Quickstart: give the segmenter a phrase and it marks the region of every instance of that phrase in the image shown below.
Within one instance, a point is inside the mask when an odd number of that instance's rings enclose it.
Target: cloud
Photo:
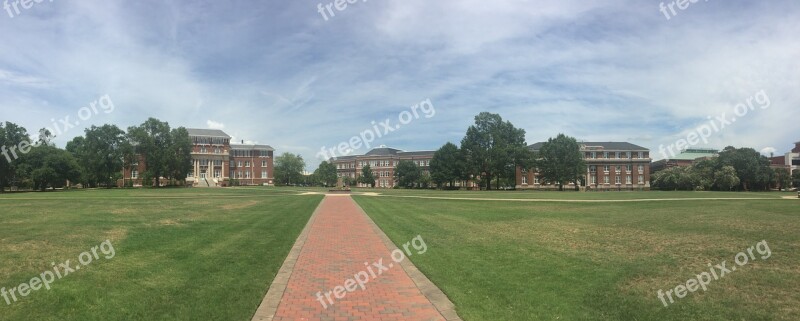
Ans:
[[[216,129],[221,130],[225,129],[225,125],[223,123],[214,121],[212,120],[207,120],[206,124],[209,129]]]
[[[773,147],[766,147],[762,149],[760,151],[762,155],[769,156],[776,155],[776,151],[778,151]]]
[[[390,0],[354,6],[326,22],[318,13],[316,3],[195,0],[190,6],[175,2],[147,1],[55,2],[36,6],[13,19],[0,18],[4,39],[1,43],[0,82],[0,120],[11,120],[33,131],[75,111],[97,97],[108,93],[114,100],[116,112],[91,121],[116,124],[124,128],[154,116],[174,126],[224,128],[229,134],[278,147],[278,151],[302,154],[313,171],[319,146],[333,146],[419,101],[430,98],[436,106],[437,115],[373,142],[408,150],[432,150],[448,141],[459,143],[474,116],[483,111],[498,113],[526,131],[528,142],[542,141],[561,132],[592,141],[627,141],[653,149],[671,143],[714,116],[731,112],[732,108],[763,88],[769,95],[772,107],[754,112],[712,137],[707,147],[748,146],[758,150],[775,145],[782,154],[788,142],[797,141],[796,120],[800,118],[800,93],[795,87],[800,81],[800,42],[795,41],[800,29],[800,3],[788,0],[757,2],[736,0],[693,6],[667,21],[656,3],[629,0],[611,1],[459,0]],[[61,136],[55,142],[62,146],[72,137]]]

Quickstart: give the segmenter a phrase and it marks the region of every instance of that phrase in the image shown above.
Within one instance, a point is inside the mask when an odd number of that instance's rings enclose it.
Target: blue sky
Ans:
[[[33,132],[71,114],[74,121],[81,108],[108,94],[115,107],[112,113],[100,112],[55,139],[60,147],[91,124],[114,123],[124,129],[154,116],[175,126],[222,129],[237,139],[271,145],[279,151],[303,154],[311,171],[320,162],[315,155],[323,147],[335,146],[388,118],[395,119],[411,106],[429,98],[437,110],[435,117],[419,119],[373,142],[407,150],[436,149],[447,141],[458,143],[478,112],[494,111],[525,130],[530,144],[562,132],[586,141],[628,141],[657,151],[660,145],[669,145],[715,116],[732,113],[733,108],[763,89],[771,101],[768,109],[757,108],[713,135],[701,147],[745,146],[784,154],[800,136],[800,1],[697,1],[668,19],[659,9],[660,1],[573,1],[379,0],[357,1],[327,20],[318,12],[319,1],[57,1],[36,3],[27,9],[0,11],[0,121],[13,121]]]

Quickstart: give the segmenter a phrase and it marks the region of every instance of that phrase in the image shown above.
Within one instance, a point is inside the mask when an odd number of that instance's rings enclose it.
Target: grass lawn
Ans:
[[[600,192],[578,192],[568,191],[564,192],[523,190],[513,191],[469,191],[461,190],[451,191],[429,190],[385,189],[376,189],[360,188],[354,190],[355,194],[372,193],[378,193],[383,196],[400,197],[428,197],[484,199],[541,199],[570,200],[574,199],[587,200],[612,200],[686,198],[762,198],[771,199],[792,196],[796,197],[796,192],[717,192],[668,191]]]
[[[298,235],[321,200],[322,196],[293,196],[291,192],[273,189],[232,188],[228,189],[171,189],[97,190],[2,194],[0,198],[0,287],[13,288],[51,269],[51,262],[60,263],[69,260],[74,268],[80,254],[108,239],[113,245],[115,256],[109,260],[103,257],[53,283],[51,290],[41,289],[8,305],[0,296],[0,320],[250,320]]]
[[[800,320],[800,201],[775,199],[755,200],[723,200],[592,203],[479,201],[387,197],[354,196],[356,200],[397,245],[421,234],[428,246],[428,253],[411,257],[412,261],[451,298],[463,320]],[[792,194],[770,193],[680,193],[660,192],[638,193],[559,193],[544,192],[482,193],[410,191],[375,191],[397,196],[411,195],[493,198],[511,197],[591,199],[600,196],[616,198],[744,197],[778,198]],[[673,289],[700,273],[709,271],[708,263],[715,265],[727,261],[728,269],[734,264],[734,255],[766,239],[772,254],[766,261],[756,252],[757,258],[721,279],[711,282],[706,292],[699,290],[665,308],[656,291]]]

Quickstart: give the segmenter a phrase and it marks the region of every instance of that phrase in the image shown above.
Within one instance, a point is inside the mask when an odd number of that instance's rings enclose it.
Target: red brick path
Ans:
[[[414,321],[445,320],[432,304],[420,291],[401,266],[392,261],[391,252],[384,244],[356,203],[348,196],[329,196],[324,199],[314,221],[310,227],[309,234],[297,261],[275,315],[274,321],[316,320],[329,321],[393,320]],[[337,299],[331,294],[334,303],[325,309],[315,295],[321,291],[324,298],[326,292],[345,285],[345,280],[354,278],[355,274],[367,270],[365,262],[371,264],[380,260],[390,269],[366,283],[366,291],[359,288],[352,292],[347,292],[343,299]],[[376,274],[379,269],[372,267]]]

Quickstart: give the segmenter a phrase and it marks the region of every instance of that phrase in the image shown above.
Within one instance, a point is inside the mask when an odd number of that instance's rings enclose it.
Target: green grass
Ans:
[[[231,189],[176,189],[86,190],[42,193],[0,194],[0,287],[13,288],[52,268],[50,263],[70,261],[74,268],[79,254],[108,239],[112,242],[116,256],[108,260],[103,257],[78,271],[54,282],[51,290],[40,289],[8,306],[0,297],[0,320],[250,320],[294,242],[322,197],[318,196],[293,196],[293,192],[277,189],[235,188]]]
[[[461,317],[468,321],[489,320],[800,320],[800,201],[775,199],[755,200],[723,200],[590,203],[482,201],[356,196],[356,200],[395,243],[399,244],[419,234],[426,240],[428,252],[410,259],[452,299]],[[718,264],[725,260],[730,268],[735,255],[762,240],[768,241],[772,256],[766,260],[757,259],[722,279],[711,283],[707,292],[697,291],[665,308],[655,294],[659,289],[668,290],[705,271],[708,263]],[[484,193],[409,191],[387,191],[389,195],[406,196],[415,195],[432,196],[556,198],[671,198],[708,196],[719,197],[758,197],[773,198],[792,194],[766,193],[749,194],[735,193],[558,193],[544,192]]]
[[[379,193],[384,196],[403,197],[433,197],[456,198],[477,198],[490,199],[494,198],[505,199],[555,199],[562,200],[566,199],[591,200],[619,200],[642,199],[689,198],[779,198],[786,196],[796,196],[796,193],[784,192],[703,192],[681,191],[651,191],[619,192],[581,192],[567,191],[563,192],[522,190],[516,191],[463,191],[416,190],[396,189],[354,189],[355,194],[366,193]]]

